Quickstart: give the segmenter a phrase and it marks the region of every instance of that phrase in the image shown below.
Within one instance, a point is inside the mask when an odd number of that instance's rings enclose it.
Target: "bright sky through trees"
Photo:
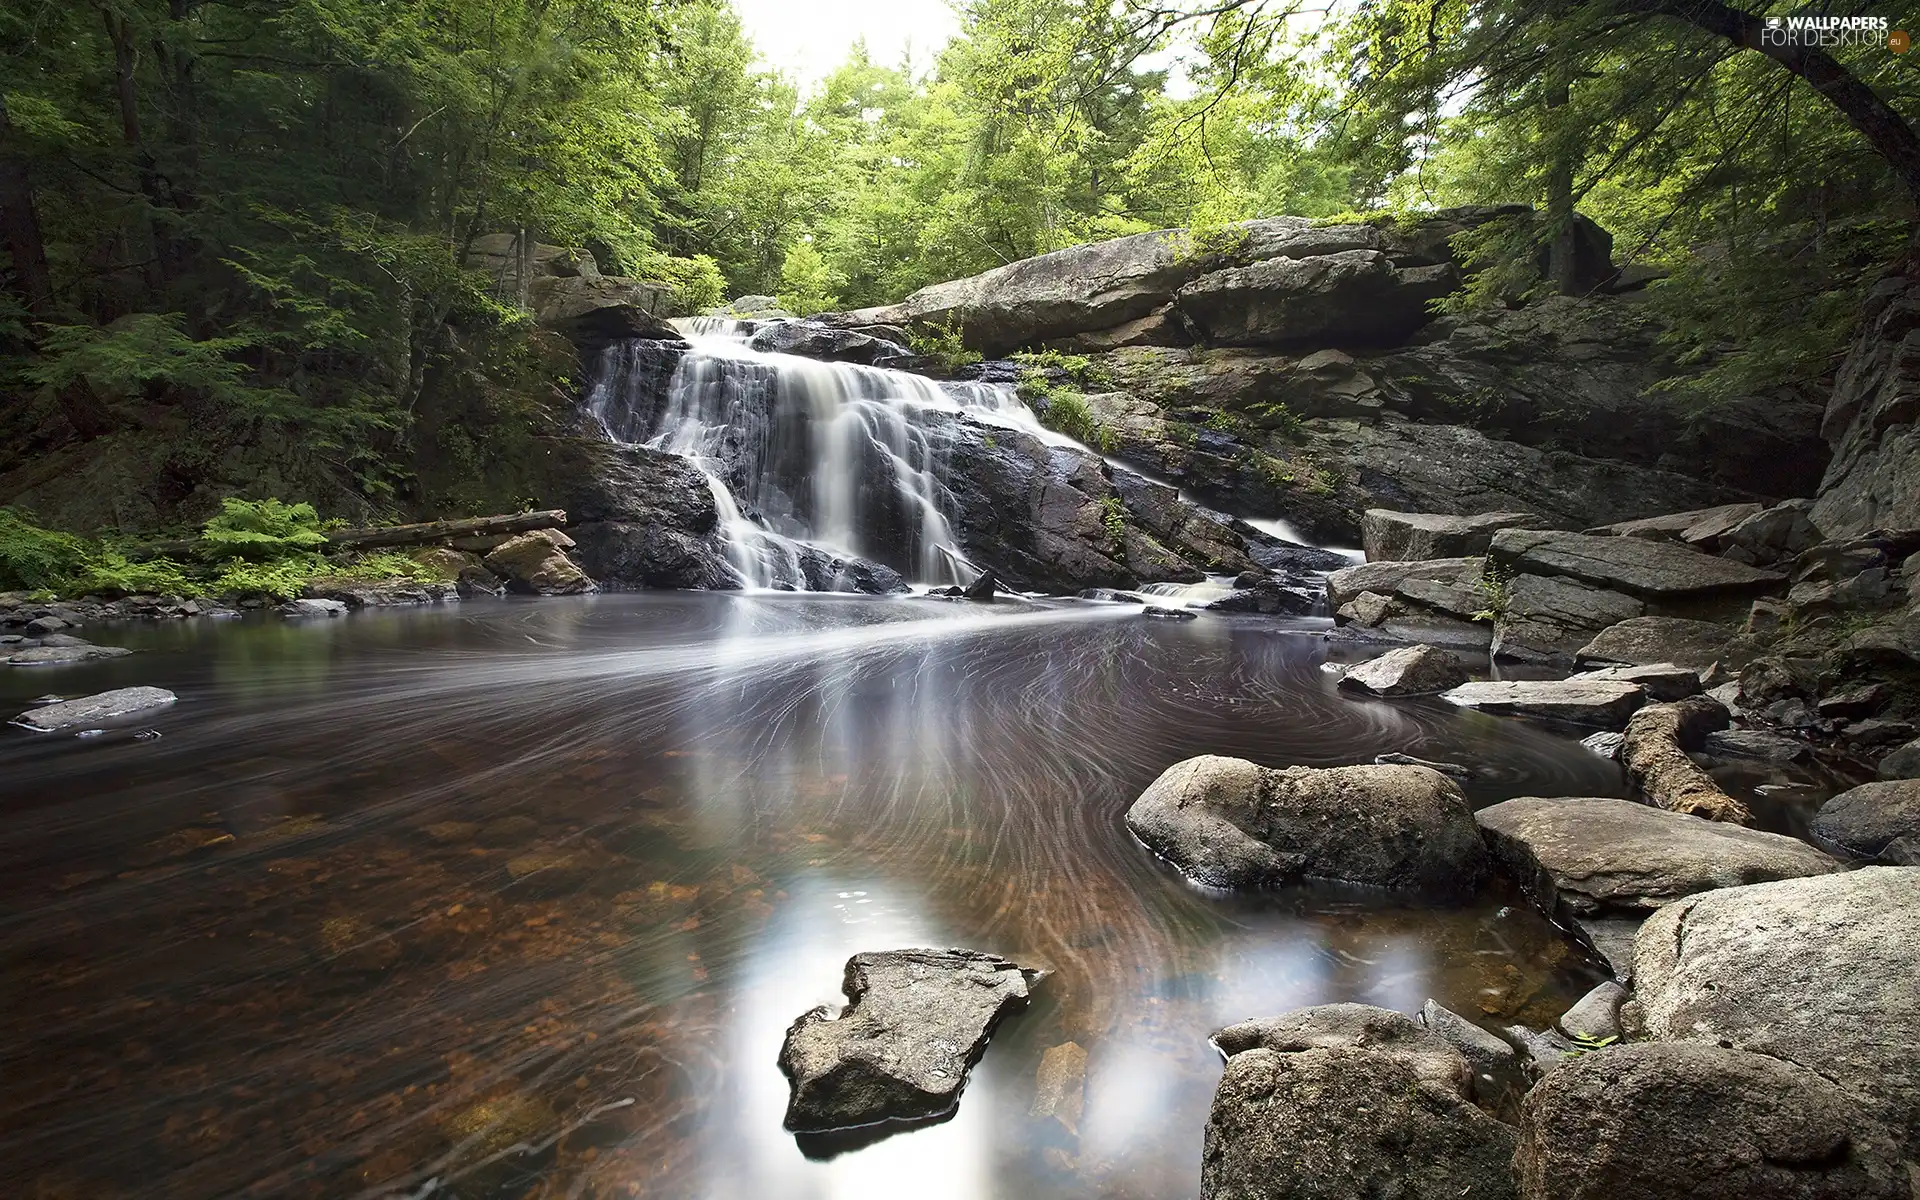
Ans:
[[[735,6],[748,36],[768,64],[792,75],[803,86],[813,85],[844,63],[855,40],[864,38],[873,62],[897,66],[903,52],[911,51],[916,66],[924,66],[959,29],[959,23],[946,0],[736,0]]]

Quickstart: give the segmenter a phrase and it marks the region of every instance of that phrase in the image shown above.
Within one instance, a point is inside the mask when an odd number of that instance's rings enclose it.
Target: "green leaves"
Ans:
[[[251,501],[230,497],[222,501],[222,511],[204,524],[200,538],[202,555],[213,560],[239,559],[269,561],[312,553],[327,544],[315,508],[309,503],[286,504],[276,499]]]

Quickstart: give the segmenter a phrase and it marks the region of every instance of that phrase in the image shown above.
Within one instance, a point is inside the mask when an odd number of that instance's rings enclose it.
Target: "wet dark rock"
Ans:
[[[1145,598],[1133,592],[1107,588],[1088,588],[1077,594],[1082,599],[1131,604],[1145,604]]]
[[[986,571],[962,590],[961,596],[969,601],[988,602],[993,601],[998,581],[992,571]]]
[[[1614,1046],[1573,1059],[1536,1086],[1524,1105],[1514,1169],[1525,1200],[1665,1200],[1679,1196],[1710,1200],[1898,1200],[1910,1195],[1896,1136],[1861,1110],[1850,1094],[1813,1071],[1763,1054],[1702,1044]]]
[[[1892,865],[1920,866],[1920,780],[1891,780],[1862,784],[1832,797],[1813,817],[1809,834],[1814,841],[1853,859],[1875,860]]]
[[[1256,613],[1268,615],[1312,615],[1319,602],[1314,590],[1288,586],[1267,577],[1249,586],[1239,587],[1226,595],[1204,605],[1205,610],[1220,612]]]
[[[820,592],[848,592],[875,595],[895,594],[911,591],[910,587],[898,572],[881,564],[854,556],[835,554],[811,545],[798,546],[800,568],[809,590]]]
[[[1201,1200],[1346,1200],[1360,1196],[1391,1196],[1404,1200],[1504,1200],[1515,1195],[1509,1165],[1515,1132],[1474,1104],[1474,1069],[1452,1044],[1401,1014],[1354,1003],[1306,1009],[1277,1018],[1234,1025],[1214,1036],[1228,1061],[1210,1111],[1203,1151]]]
[[[1485,555],[1495,533],[1505,528],[1538,528],[1541,518],[1526,512],[1497,512],[1463,516],[1423,513],[1407,513],[1384,509],[1368,509],[1362,517],[1362,544],[1369,561],[1412,561]]]
[[[1597,634],[1612,625],[1642,615],[1646,606],[1634,597],[1574,579],[1519,574],[1505,583],[1503,601],[1494,617],[1494,636],[1490,648],[1497,657],[1559,665],[1572,664],[1575,654]]]
[[[458,601],[459,595],[455,584],[442,582],[406,582],[357,584],[315,583],[303,589],[304,598],[338,601],[352,608],[414,606]],[[242,607],[250,607],[243,602]]]
[[[920,361],[906,346],[866,333],[836,328],[814,320],[776,320],[759,325],[748,340],[748,347],[761,352],[790,354],[822,360],[888,368],[910,369]]]
[[[1630,1028],[1661,1041],[1706,1043],[1748,1050],[1801,1065],[1859,1097],[1861,1107],[1904,1134],[1909,1158],[1920,1152],[1920,1059],[1912,1050],[1920,1041],[1920,867],[1877,867],[1706,892],[1670,904],[1649,918],[1635,941],[1635,1001],[1625,1012]]]
[[[15,716],[10,723],[39,732],[50,732],[75,728],[146,712],[172,704],[178,699],[171,691],[156,687],[140,686],[112,690],[71,700],[60,701],[29,709]]]
[[[1142,610],[1142,615],[1152,618],[1181,621],[1194,620],[1198,619],[1198,615],[1194,610],[1183,608],[1173,608],[1148,604]]]
[[[1920,425],[1914,420],[1913,397],[1920,392],[1920,370],[1911,353],[1915,331],[1920,329],[1920,282],[1910,269],[1889,275],[1871,289],[1850,351],[1842,361],[1820,431],[1834,453],[1810,516],[1828,537],[1853,537],[1878,529],[1920,527]]]
[[[1743,661],[1747,656],[1735,642],[1735,631],[1724,625],[1704,621],[1658,616],[1644,616],[1625,620],[1602,631],[1576,653],[1580,663],[1644,665],[1666,663],[1697,670],[1708,668],[1717,662]]]
[[[789,1028],[778,1061],[792,1085],[784,1126],[792,1132],[821,1132],[879,1123],[927,1121],[953,1111],[972,1067],[979,1061],[996,1026],[1009,1014],[1025,1007],[1039,973],[1002,957],[969,950],[912,949],[856,954],[847,962],[843,988],[849,1003],[836,1018],[824,1005],[803,1015]]]
[[[1880,779],[1889,780],[1920,779],[1920,739],[1916,739],[1885,755],[1878,764],[1877,774]]]
[[[1468,677],[1466,666],[1458,656],[1446,650],[1424,645],[1416,645],[1398,649],[1349,669],[1339,680],[1340,687],[1384,697],[1424,695],[1446,691],[1466,682]]]
[[[1458,785],[1439,772],[1420,767],[1367,765],[1319,769],[1303,767],[1274,770],[1240,759],[1204,755],[1169,767],[1130,807],[1125,818],[1134,835],[1196,882],[1215,887],[1259,889],[1310,877],[1366,885],[1442,899],[1473,896],[1485,878],[1489,857]]]
[[[1623,747],[1624,737],[1621,733],[1607,732],[1599,732],[1581,739],[1581,745],[1595,754],[1610,761],[1618,761]]]
[[[1517,880],[1543,911],[1583,917],[1608,912],[1641,912],[1662,907],[1695,893],[1763,881],[1819,875],[1840,869],[1834,860],[1798,839],[1694,817],[1625,800],[1572,797],[1518,797],[1477,811],[1476,819],[1499,866]]]
[[[1443,698],[1453,704],[1497,715],[1514,716],[1575,725],[1621,728],[1632,714],[1647,702],[1647,693],[1637,684],[1618,681],[1565,681],[1483,681],[1466,683],[1443,694]]]

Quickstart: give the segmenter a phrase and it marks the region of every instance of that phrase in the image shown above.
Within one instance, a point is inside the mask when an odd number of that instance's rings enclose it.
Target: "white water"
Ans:
[[[681,455],[701,469],[713,493],[731,563],[749,588],[805,589],[804,547],[873,559],[925,584],[968,583],[978,575],[958,546],[949,518],[944,420],[930,420],[934,413],[1016,428],[1056,444],[1064,439],[1042,427],[1009,386],[972,383],[943,384],[910,373],[755,351],[747,345],[753,322],[697,317],[674,322],[692,346],[679,358],[662,403],[653,403],[647,350],[635,342],[612,347],[587,404],[609,437]]]

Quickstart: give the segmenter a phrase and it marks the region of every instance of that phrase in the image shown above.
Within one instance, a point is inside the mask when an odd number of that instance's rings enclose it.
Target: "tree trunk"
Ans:
[[[413,524],[334,530],[327,534],[328,549],[401,547],[445,543],[457,538],[483,536],[510,536],[538,530],[563,528],[567,523],[567,512],[556,509],[484,517],[453,519]],[[177,539],[146,543],[132,548],[129,552],[136,557],[190,554],[202,545],[197,539]]]
[[[1549,77],[1543,103],[1552,116],[1551,157],[1547,179],[1548,276],[1559,294],[1573,296],[1581,293],[1581,265],[1578,261],[1578,241],[1574,221],[1574,192],[1575,156],[1561,125],[1566,118],[1564,111],[1571,103],[1571,87],[1564,58],[1556,55],[1548,69]]]
[[[1625,11],[1672,18],[1768,57],[1803,80],[1834,107],[1892,167],[1916,204],[1920,204],[1920,137],[1899,112],[1830,55],[1817,47],[1791,46],[1768,41],[1762,18],[1715,0],[1611,0]]]

